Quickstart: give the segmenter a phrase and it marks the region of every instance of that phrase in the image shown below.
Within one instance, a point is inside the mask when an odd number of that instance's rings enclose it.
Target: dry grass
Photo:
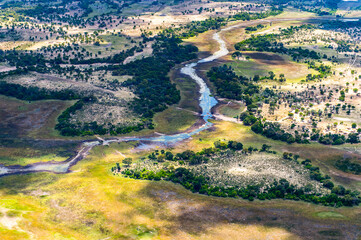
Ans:
[[[73,168],[74,172],[66,175],[58,175],[43,173],[4,177],[0,179],[1,207],[22,212],[21,219],[18,223],[19,228],[25,232],[22,238],[26,239],[31,235],[36,239],[64,238],[85,239],[101,239],[105,238],[116,239],[134,239],[146,237],[160,239],[216,239],[220,237],[224,239],[262,239],[266,238],[281,239],[295,239],[307,236],[319,236],[318,231],[329,229],[341,232],[342,236],[355,236],[358,224],[357,216],[360,212],[360,208],[346,209],[332,209],[325,207],[286,201],[268,201],[267,205],[259,201],[251,202],[234,199],[229,199],[209,197],[191,193],[178,185],[165,182],[153,182],[128,179],[118,176],[113,176],[110,172],[110,167],[123,158],[115,151],[119,151],[127,156],[136,157],[137,153],[131,152],[132,144],[123,143],[95,149],[90,157],[81,162]],[[333,211],[346,217],[334,220],[322,217],[318,217],[316,213]],[[18,233],[4,227],[9,237],[16,238]],[[339,228],[339,224],[346,224],[344,228]]]
[[[236,117],[246,109],[244,104],[240,102],[233,101],[229,101],[229,102],[222,104],[216,109],[216,112],[218,112],[223,115],[230,117]]]
[[[232,187],[236,186],[240,188],[250,186],[259,186],[262,191],[273,184],[275,180],[278,181],[285,179],[291,184],[299,188],[311,187],[310,192],[317,194],[329,194],[330,192],[327,188],[323,187],[322,184],[314,180],[310,179],[310,172],[297,162],[284,159],[278,155],[259,152],[248,154],[237,152],[225,151],[211,156],[207,163],[203,163],[198,165],[183,165],[173,161],[158,162],[157,160],[148,159],[139,161],[129,167],[138,171],[148,170],[158,173],[161,169],[165,169],[183,167],[187,168],[197,176],[204,176],[208,184],[213,186],[228,187]]]
[[[228,240],[235,239],[253,240],[270,239],[301,239],[301,237],[296,236],[292,234],[281,228],[259,226],[255,225],[251,226],[240,226],[236,224],[222,224],[222,225],[208,229],[206,233],[201,234],[199,237],[195,238],[196,239],[204,240],[213,238],[214,239],[230,239]]]
[[[120,87],[110,90],[107,84],[111,85],[111,82],[116,78],[107,78],[106,74],[104,76],[108,81],[103,83],[103,86],[98,86],[100,81],[99,78],[92,78],[90,82],[80,81],[74,81],[71,77],[65,78],[54,75],[42,74],[29,74],[22,76],[14,76],[6,78],[5,81],[26,86],[34,86],[55,91],[63,90],[65,89],[74,91],[84,96],[92,95],[98,98],[98,103],[87,104],[82,109],[77,111],[72,117],[71,121],[75,122],[86,123],[96,121],[99,125],[107,123],[111,123],[114,125],[130,125],[135,124],[140,121],[138,116],[129,108],[128,104],[135,96],[127,87]],[[125,79],[129,78],[125,75]]]
[[[199,50],[201,52],[206,52],[208,56],[209,55],[217,51],[218,49],[218,44],[212,37],[215,32],[214,30],[211,30],[198,35],[199,36],[189,38],[183,40],[184,42],[189,43],[196,46]]]
[[[280,153],[289,152],[300,155],[301,158],[306,159],[306,158],[311,159],[314,165],[319,166],[324,174],[327,174],[332,177],[335,182],[359,191],[361,190],[361,185],[354,179],[354,175],[341,172],[334,167],[333,166],[334,161],[344,156],[354,158],[358,156],[359,158],[358,152],[354,152],[354,149],[360,149],[360,144],[354,145],[348,148],[343,149],[330,146],[322,145],[317,143],[307,144],[289,144],[279,141],[275,141],[254,133],[250,129],[250,128],[239,123],[220,121],[215,121],[214,127],[209,130],[204,131],[199,134],[195,135],[190,139],[185,141],[174,149],[175,152],[180,152],[189,149],[195,151],[199,151],[205,148],[212,147],[214,142],[218,140],[233,140],[242,142],[246,148],[250,146],[260,149],[264,143],[265,144],[272,146],[272,149]]]

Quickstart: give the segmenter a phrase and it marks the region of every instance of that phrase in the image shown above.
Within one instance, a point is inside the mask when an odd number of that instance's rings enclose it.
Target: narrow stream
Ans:
[[[217,104],[217,100],[211,96],[211,92],[206,83],[202,78],[197,75],[195,67],[199,64],[213,61],[228,54],[229,53],[225,41],[221,38],[220,33],[221,32],[229,30],[238,26],[236,25],[221,30],[213,34],[213,39],[219,43],[219,50],[212,55],[197,62],[187,64],[179,71],[196,81],[200,88],[200,95],[199,104],[202,110],[202,117],[205,122],[201,127],[191,132],[187,133],[186,132],[172,135],[165,135],[154,137],[128,137],[109,139],[111,140],[84,142],[81,148],[77,155],[65,161],[56,163],[52,162],[45,163],[41,162],[24,166],[6,166],[0,165],[0,176],[12,174],[17,174],[31,172],[45,172],[64,173],[69,172],[69,168],[85,157],[94,146],[101,145],[106,145],[113,142],[135,141],[156,142],[166,145],[170,145],[189,138],[194,135],[206,129],[210,128],[213,124],[209,121],[212,117],[211,109]],[[148,145],[143,143],[139,148],[145,148],[149,147]]]

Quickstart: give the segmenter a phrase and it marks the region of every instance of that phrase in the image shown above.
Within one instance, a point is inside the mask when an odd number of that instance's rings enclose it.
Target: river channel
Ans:
[[[196,65],[213,61],[228,54],[229,52],[226,46],[226,42],[222,38],[220,32],[227,31],[240,25],[235,25],[223,29],[213,34],[213,38],[219,45],[219,50],[210,56],[195,62],[187,64],[180,70],[182,74],[189,76],[192,79],[199,85],[199,91],[200,95],[199,102],[202,112],[202,117],[205,123],[200,127],[190,132],[185,132],[172,135],[165,135],[153,137],[132,137],[114,138],[107,140],[101,140],[84,142],[80,148],[79,152],[74,156],[63,162],[41,162],[32,164],[25,166],[20,166],[16,165],[12,166],[8,166],[0,165],[0,176],[12,174],[18,174],[32,172],[44,172],[65,173],[69,172],[70,167],[85,157],[94,146],[105,145],[115,142],[136,141],[142,141],[141,147],[147,148],[146,147],[151,144],[157,143],[165,145],[171,145],[181,141],[187,139],[196,134],[211,127],[213,124],[209,121],[212,117],[211,109],[217,104],[217,100],[212,96],[210,90],[205,81],[201,77],[196,74]]]

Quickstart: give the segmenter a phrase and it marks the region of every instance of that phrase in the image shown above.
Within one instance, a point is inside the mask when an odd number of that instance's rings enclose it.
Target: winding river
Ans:
[[[24,166],[15,165],[11,166],[5,166],[0,164],[0,176],[33,172],[44,172],[65,173],[69,172],[70,167],[74,165],[79,161],[86,157],[89,152],[94,146],[103,145],[107,145],[113,142],[141,141],[141,145],[137,148],[149,148],[153,144],[171,145],[181,141],[187,139],[196,134],[211,127],[213,124],[209,121],[213,116],[210,110],[217,104],[217,100],[211,96],[211,92],[206,83],[201,77],[197,75],[195,67],[199,64],[204,63],[211,62],[228,54],[229,52],[226,46],[226,42],[222,38],[220,33],[242,26],[248,26],[256,23],[257,22],[270,22],[270,20],[263,19],[256,21],[247,21],[224,28],[213,34],[213,38],[219,45],[219,50],[210,56],[193,63],[187,64],[180,70],[182,74],[189,76],[192,79],[199,85],[199,89],[200,95],[199,104],[202,110],[202,117],[205,123],[200,127],[190,132],[185,132],[172,135],[165,135],[153,137],[130,137],[114,138],[106,140],[92,141],[84,142],[76,155],[62,162],[41,162]],[[284,18],[274,19],[277,21],[306,20],[309,18],[296,18],[292,19]],[[335,18],[314,18],[314,20],[322,20],[327,21]]]
[[[65,161],[61,162],[41,162],[24,166],[6,166],[0,165],[0,176],[12,174],[16,174],[32,172],[44,172],[65,173],[69,172],[70,167],[85,157],[94,146],[102,145],[106,145],[113,142],[136,141],[141,141],[143,142],[140,148],[144,148],[149,147],[150,143],[159,143],[165,145],[170,145],[189,138],[194,135],[206,129],[210,128],[213,124],[209,121],[212,117],[211,109],[217,104],[217,100],[211,96],[211,92],[206,83],[201,77],[197,75],[195,67],[199,64],[213,61],[228,54],[229,52],[226,46],[226,42],[221,38],[220,33],[239,26],[240,24],[225,28],[213,34],[213,38],[219,45],[219,50],[210,56],[193,63],[187,64],[180,70],[182,74],[188,75],[191,78],[199,85],[199,91],[200,95],[199,104],[202,110],[202,117],[205,122],[205,124],[198,128],[190,132],[185,132],[172,135],[165,135],[153,137],[131,137],[115,138],[102,141],[103,140],[96,141],[84,142],[76,156],[72,157]]]

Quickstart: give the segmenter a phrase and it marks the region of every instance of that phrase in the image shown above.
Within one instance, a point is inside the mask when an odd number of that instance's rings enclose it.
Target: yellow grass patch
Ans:
[[[204,240],[212,238],[213,239],[227,239],[232,240],[236,239],[249,240],[276,239],[301,239],[301,238],[283,229],[279,228],[270,228],[253,224],[249,225],[226,224],[225,224],[212,228],[208,229],[206,233],[200,236],[195,238],[196,239]]]

